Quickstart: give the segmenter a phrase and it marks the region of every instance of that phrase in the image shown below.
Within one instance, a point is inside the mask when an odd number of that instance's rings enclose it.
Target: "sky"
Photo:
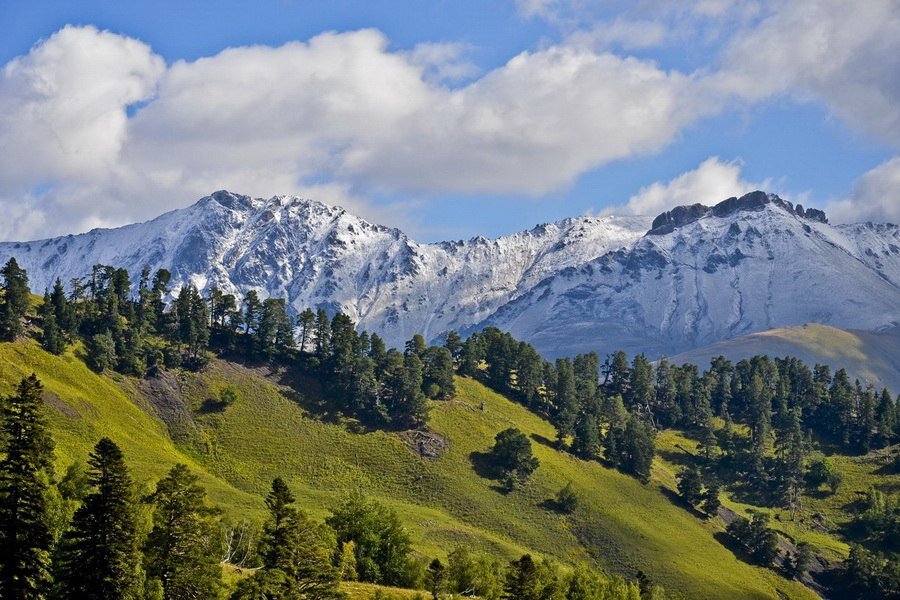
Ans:
[[[341,206],[369,220],[402,228],[421,241],[504,235],[545,222],[583,214],[656,214],[680,204],[712,203],[759,188],[827,211],[832,222],[900,221],[900,0],[430,0],[81,1],[0,2],[0,240],[27,240],[121,225],[154,217],[222,189],[255,196],[297,195]]]

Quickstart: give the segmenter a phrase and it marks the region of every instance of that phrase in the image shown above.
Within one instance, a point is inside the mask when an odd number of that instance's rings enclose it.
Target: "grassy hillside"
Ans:
[[[262,500],[211,475],[205,468],[178,449],[169,437],[165,426],[157,419],[153,418],[135,397],[128,396],[116,382],[93,372],[71,351],[59,358],[42,351],[37,343],[30,341],[16,344],[0,343],[0,396],[11,394],[22,378],[35,372],[44,386],[46,400],[50,408],[48,412],[56,445],[56,456],[60,472],[75,460],[85,461],[90,450],[102,436],[108,436],[120,445],[126,454],[137,481],[150,483],[162,477],[169,468],[178,462],[185,462],[199,475],[214,501],[238,511],[262,511]]]
[[[45,384],[60,464],[84,458],[96,439],[106,434],[122,445],[139,480],[157,479],[173,462],[184,461],[201,474],[212,498],[230,512],[260,515],[261,497],[276,474],[285,477],[302,505],[320,518],[349,490],[357,488],[396,508],[411,532],[417,549],[428,556],[443,556],[457,545],[479,548],[510,559],[528,550],[567,563],[596,560],[610,570],[633,578],[638,568],[669,590],[693,598],[813,598],[806,588],[741,561],[715,538],[723,530],[719,522],[702,522],[672,501],[666,491],[674,485],[674,468],[662,460],[655,466],[653,480],[646,485],[599,464],[582,461],[552,449],[547,442],[556,435],[551,425],[472,380],[459,379],[456,400],[434,403],[430,423],[434,433],[426,445],[444,449],[436,459],[421,456],[418,443],[402,433],[356,432],[352,425],[309,410],[320,394],[314,383],[295,382],[292,389],[279,384],[279,374],[216,360],[203,374],[180,373],[177,381],[178,395],[191,407],[193,420],[179,433],[177,446],[140,392],[143,384],[126,377],[116,381],[93,374],[72,353],[58,358],[42,352],[34,343],[0,344],[0,393],[9,393],[22,375],[35,371]],[[497,431],[515,425],[531,437],[541,466],[523,490],[502,494],[496,482],[477,474],[477,453],[488,450]],[[558,515],[546,503],[569,481],[582,497],[582,504],[573,516]],[[226,384],[238,389],[238,401],[223,411],[209,409],[208,399],[216,397]]]
[[[303,505],[321,517],[348,489],[359,488],[398,509],[422,553],[441,556],[459,544],[512,558],[527,550],[549,556],[565,563],[597,560],[608,569],[631,577],[641,568],[658,583],[692,597],[777,597],[779,592],[792,597],[808,597],[808,591],[767,571],[741,562],[714,538],[720,526],[701,522],[672,502],[659,488],[674,476],[662,467],[648,486],[613,470],[560,453],[547,444],[556,435],[552,425],[470,379],[458,379],[458,396],[454,401],[434,403],[429,426],[447,447],[438,459],[422,458],[400,435],[382,432],[353,433],[346,425],[315,417],[301,407],[316,397],[315,385],[299,386],[300,398],[290,398],[265,374],[218,361],[202,375],[190,376],[182,388],[195,408],[227,384],[240,390],[238,403],[224,411],[199,417],[205,441],[197,456],[213,473],[248,491],[261,493],[276,474],[285,475]],[[541,466],[525,489],[504,495],[496,482],[478,475],[472,460],[491,446],[496,432],[515,425],[531,437]],[[569,480],[583,498],[583,505],[572,518],[559,515],[546,505]]]
[[[803,326],[777,329],[738,337],[673,356],[668,359],[677,364],[692,363],[704,368],[708,367],[711,358],[722,355],[733,361],[765,354],[775,357],[794,356],[811,366],[817,363],[830,365],[832,369],[845,368],[852,378],[857,378],[866,383],[871,383],[880,388],[886,386],[895,392],[900,391],[900,327],[884,332],[844,330],[817,324],[808,324]]]

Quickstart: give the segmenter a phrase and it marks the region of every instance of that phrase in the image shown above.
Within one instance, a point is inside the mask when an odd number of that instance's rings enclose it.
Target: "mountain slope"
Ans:
[[[0,261],[13,255],[30,274],[32,289],[40,293],[58,277],[66,283],[73,277],[85,276],[97,262],[125,268],[136,278],[144,265],[171,270],[175,284],[191,283],[203,289],[215,284],[226,292],[242,294],[251,289],[285,298],[296,311],[312,306],[344,311],[362,326],[383,335],[390,344],[400,345],[416,332],[432,337],[452,328],[464,328],[489,316],[500,306],[553,273],[630,244],[647,230],[650,220],[642,217],[575,218],[544,225],[508,237],[419,245],[398,230],[369,223],[335,207],[293,197],[276,197],[266,201],[220,191],[187,208],[171,212],[146,223],[35,242],[0,243]]]
[[[807,365],[826,364],[832,367],[832,372],[838,368],[845,368],[852,379],[858,378],[864,385],[870,383],[879,388],[886,387],[895,392],[900,390],[900,329],[896,328],[884,331],[843,330],[816,324],[810,324],[802,326],[778,329],[742,336],[695,349],[669,357],[669,361],[677,364],[692,363],[705,368],[713,357],[722,355],[734,362],[757,355],[766,354],[773,357],[793,356],[803,360]]]
[[[691,598],[813,598],[812,592],[765,569],[745,564],[717,540],[722,524],[699,520],[660,490],[674,486],[674,471],[659,463],[648,486],[597,463],[578,460],[541,442],[554,436],[553,425],[469,379],[458,379],[459,395],[454,401],[434,403],[430,427],[447,445],[438,458],[425,458],[411,448],[404,433],[356,432],[303,408],[318,399],[316,385],[294,380],[290,389],[281,384],[284,372],[216,360],[203,374],[175,373],[178,394],[191,411],[197,430],[178,446],[166,438],[163,423],[147,415],[154,410],[143,401],[136,379],[123,378],[117,383],[89,372],[75,356],[52,357],[31,343],[0,344],[0,390],[8,392],[26,370],[36,369],[47,387],[49,408],[60,463],[85,458],[93,439],[106,434],[122,445],[138,481],[159,478],[174,460],[188,462],[202,477],[214,500],[233,516],[261,517],[262,498],[274,476],[284,476],[303,507],[320,517],[350,489],[359,489],[398,510],[419,551],[441,557],[460,544],[509,559],[528,551],[565,563],[593,560],[632,579],[639,568],[669,590]],[[497,482],[479,476],[471,457],[489,448],[498,430],[517,426],[534,440],[535,453],[542,463],[525,488],[506,495],[497,490]],[[544,504],[570,480],[583,499],[575,515],[565,518]],[[203,402],[225,385],[236,386],[238,402],[221,412],[203,410]]]
[[[601,349],[608,351],[619,348],[632,353],[643,352],[655,358],[749,333],[812,322],[847,328],[873,330],[900,324],[900,289],[892,280],[900,263],[900,249],[889,242],[898,229],[887,225],[880,231],[867,227],[836,229],[819,220],[807,218],[776,197],[758,193],[708,210],[696,218],[681,218],[659,225],[627,250],[616,251],[550,277],[504,307],[478,326],[494,325],[555,354]],[[876,240],[880,245],[880,254],[867,265],[863,258]],[[862,231],[867,237],[852,237]]]
[[[750,333],[813,322],[841,328],[875,330],[900,324],[900,228],[890,224],[829,225],[821,211],[805,210],[761,191],[726,200],[713,207],[698,205],[677,208],[657,217],[579,217],[541,226],[503,238],[420,244],[396,229],[371,224],[339,208],[293,197],[258,199],[218,191],[192,206],[141,224],[42,241],[0,244],[0,262],[14,255],[30,273],[33,290],[40,292],[55,280],[86,275],[97,262],[124,267],[136,278],[144,265],[172,270],[176,286],[186,283],[242,294],[249,290],[286,298],[294,311],[310,306],[345,312],[365,329],[378,333],[394,346],[418,332],[433,340],[451,328],[468,332],[492,324],[536,345],[548,357],[584,351],[642,351],[655,358]]]

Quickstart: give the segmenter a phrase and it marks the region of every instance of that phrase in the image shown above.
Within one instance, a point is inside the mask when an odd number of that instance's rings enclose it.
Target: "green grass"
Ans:
[[[420,457],[396,433],[378,432],[354,433],[346,423],[323,421],[300,407],[319,393],[314,385],[298,386],[298,399],[258,371],[216,360],[203,374],[183,374],[183,390],[195,410],[229,384],[240,392],[237,402],[222,412],[198,414],[197,434],[179,447],[171,443],[164,427],[137,398],[133,381],[124,377],[117,382],[91,373],[75,356],[51,357],[32,343],[0,344],[0,393],[9,393],[20,377],[34,370],[56,398],[51,417],[60,465],[82,458],[101,435],[108,435],[122,445],[138,480],[158,479],[173,462],[186,462],[200,474],[213,499],[233,514],[261,515],[261,498],[275,475],[285,477],[303,507],[320,518],[351,489],[360,489],[396,509],[410,531],[418,553],[442,557],[459,544],[509,559],[527,552],[552,558],[563,565],[596,561],[608,570],[632,578],[639,568],[668,590],[690,598],[813,598],[811,591],[768,570],[745,564],[717,540],[722,524],[698,519],[671,501],[664,491],[673,487],[674,471],[662,460],[655,466],[651,482],[646,485],[595,462],[580,461],[549,446],[556,433],[550,424],[470,379],[458,379],[458,398],[433,404],[430,427],[447,440],[448,448],[437,460]],[[503,495],[496,482],[478,475],[471,462],[471,454],[488,450],[497,431],[514,425],[530,436],[541,465],[525,488]],[[574,515],[562,516],[544,506],[569,481],[583,499]],[[370,590],[362,586],[353,598],[367,598]]]
[[[769,571],[742,563],[714,537],[722,527],[700,521],[669,500],[661,491],[673,476],[659,467],[648,486],[599,464],[576,459],[547,446],[556,433],[550,424],[472,380],[457,379],[458,395],[454,402],[434,402],[429,426],[448,441],[448,450],[436,461],[418,456],[395,434],[381,432],[351,433],[344,424],[318,421],[282,395],[276,385],[259,376],[217,362],[192,385],[195,406],[225,385],[233,385],[241,392],[237,403],[222,413],[206,417],[209,453],[198,457],[215,474],[250,492],[263,493],[274,475],[284,475],[303,505],[321,517],[350,489],[361,489],[397,509],[412,534],[418,549],[428,556],[442,556],[460,544],[512,559],[527,550],[567,564],[597,560],[610,571],[633,577],[638,569],[646,571],[654,581],[690,597],[723,598],[771,598],[783,593],[791,597],[812,597],[806,589]],[[499,492],[497,482],[477,476],[470,459],[473,453],[487,451],[498,431],[514,425],[532,437],[541,466],[525,488],[506,495]],[[571,517],[562,516],[544,506],[569,480],[583,498],[582,507]]]
[[[169,439],[165,426],[132,401],[112,379],[95,374],[71,351],[60,357],[45,353],[35,342],[11,343],[0,344],[0,395],[12,394],[22,378],[34,372],[43,383],[50,409],[48,413],[56,446],[55,453],[59,472],[75,461],[86,461],[89,452],[101,437],[109,437],[122,447],[136,481],[149,485],[163,476],[177,462],[185,463],[200,476],[213,501],[238,511],[261,511],[261,500],[213,476],[199,464],[186,456]]]
[[[873,452],[863,456],[831,455],[829,459],[844,478],[838,492],[833,494],[825,488],[813,491],[809,490],[804,491],[802,509],[795,519],[791,520],[789,511],[779,507],[763,507],[738,501],[726,492],[722,496],[722,505],[746,517],[750,511],[769,513],[771,526],[795,542],[805,541],[813,545],[819,553],[831,560],[840,561],[846,559],[849,552],[849,544],[842,532],[854,519],[855,505],[872,485],[889,494],[900,494],[900,478],[895,474],[886,472],[885,466],[897,450],[892,447]],[[666,430],[657,437],[657,448],[660,456],[656,461],[658,472],[665,470],[671,474],[669,486],[673,492],[677,490],[675,476],[688,459],[684,449],[696,454],[697,442],[679,431]],[[739,426],[734,429],[739,435],[746,435],[746,427]],[[717,424],[721,427],[721,420],[716,419]]]

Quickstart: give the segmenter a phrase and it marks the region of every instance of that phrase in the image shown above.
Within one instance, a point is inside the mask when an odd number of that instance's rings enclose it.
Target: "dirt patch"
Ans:
[[[173,440],[177,442],[183,441],[190,437],[196,428],[189,405],[182,392],[181,382],[171,373],[161,370],[154,375],[146,377],[137,382],[137,390],[150,406],[157,417],[165,423]]]
[[[81,418],[81,415],[71,406],[62,400],[59,396],[52,392],[44,391],[42,397],[45,404],[54,408],[67,418]]]
[[[431,459],[438,459],[449,447],[449,442],[445,437],[437,433],[429,431],[412,430],[401,432],[399,435],[410,449],[421,457]]]

